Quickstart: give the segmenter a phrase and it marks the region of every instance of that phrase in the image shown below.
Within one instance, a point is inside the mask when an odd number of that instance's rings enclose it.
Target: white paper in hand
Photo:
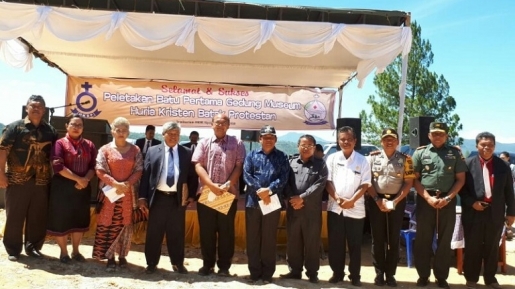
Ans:
[[[102,190],[111,203],[113,203],[117,201],[119,199],[125,196],[126,195],[122,194],[118,195],[116,192],[116,188],[115,188],[111,186],[107,185],[103,187]]]
[[[261,209],[263,215],[266,215],[281,208],[281,204],[280,202],[277,194],[273,194],[275,195],[270,196],[270,203],[267,205],[265,205],[263,200],[261,200],[259,201],[259,205]]]

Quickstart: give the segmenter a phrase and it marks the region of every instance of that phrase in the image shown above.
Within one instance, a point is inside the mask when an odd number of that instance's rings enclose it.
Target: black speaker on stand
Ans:
[[[357,150],[361,149],[361,119],[359,118],[339,118],[341,119],[337,119],[336,126],[336,149],[340,151],[339,140],[339,136],[338,131],[341,127],[346,126],[352,127],[356,135],[356,144],[354,149]]]
[[[428,137],[430,123],[435,121],[435,118],[430,116],[420,116],[418,117],[414,117],[410,118],[409,127],[409,140],[410,148],[414,149],[425,145],[429,145],[430,141]]]

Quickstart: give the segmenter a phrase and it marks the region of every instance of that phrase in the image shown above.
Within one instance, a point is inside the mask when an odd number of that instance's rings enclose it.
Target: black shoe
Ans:
[[[8,258],[8,260],[13,262],[18,261],[19,257],[19,255],[9,255]]]
[[[437,278],[436,283],[439,288],[442,288],[449,289],[450,287],[447,281],[442,279],[438,279]]]
[[[156,265],[150,265],[146,267],[145,273],[147,274],[151,274],[155,273],[157,269]]]
[[[260,277],[251,276],[248,276],[244,278],[247,280],[247,283],[252,284],[256,283],[260,278]]]
[[[386,279],[386,284],[390,287],[397,287],[397,283],[395,278],[392,276],[388,276]]]
[[[374,280],[374,284],[377,286],[384,286],[385,284],[385,282],[384,275],[380,274],[382,275],[376,275],[375,279]]]
[[[119,259],[119,264],[118,262],[119,267],[123,269],[126,268],[127,268],[127,266],[128,262],[127,262],[126,258],[122,258],[124,257],[120,258]]]
[[[287,279],[302,279],[302,278],[301,274],[297,274],[292,272],[290,272],[286,274],[280,274],[280,278]]]
[[[267,285],[268,284],[273,283],[273,282],[272,278],[268,278],[270,279],[263,279],[263,284]]]
[[[316,284],[319,283],[319,280],[317,276],[316,275],[312,275],[308,277],[310,283]]]
[[[230,270],[224,269],[219,269],[217,274],[219,275],[217,276],[226,277],[231,277],[231,275],[229,271]]]
[[[214,268],[201,267],[198,272],[198,275],[203,276],[207,276],[214,273]]]
[[[426,287],[428,285],[429,281],[430,280],[426,277],[419,277],[419,279],[417,281],[416,286],[419,287]]]
[[[178,273],[181,274],[187,274],[189,273],[185,266],[181,264],[182,265],[172,265],[172,269],[173,271]]]
[[[110,259],[108,259],[106,267],[106,272],[114,272],[116,269],[116,263],[114,258]]]
[[[70,262],[71,260],[71,258],[67,255],[62,256],[60,258],[60,262],[66,264]]]
[[[31,249],[33,250],[30,250],[26,252],[28,256],[36,258],[42,258],[44,256],[41,252],[36,249]]]
[[[333,274],[331,278],[327,281],[330,283],[334,283],[333,284],[343,281],[344,276],[338,275]]]
[[[360,280],[360,277],[354,277],[351,275],[349,275],[349,280],[351,280],[351,283],[353,286],[360,287],[362,284]]]

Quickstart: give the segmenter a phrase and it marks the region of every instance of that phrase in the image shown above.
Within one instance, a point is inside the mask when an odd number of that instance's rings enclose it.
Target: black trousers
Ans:
[[[417,194],[417,206],[416,210],[417,228],[414,250],[415,266],[417,270],[419,277],[424,278],[429,278],[431,273],[431,257],[434,257],[433,262],[433,272],[435,277],[440,280],[447,280],[449,273],[449,269],[451,265],[451,257],[452,251],[450,246],[455,225],[456,213],[456,198],[453,198],[451,202],[441,209],[437,210],[432,207],[421,197]],[[438,227],[438,236],[436,252],[433,252],[432,245],[435,232]]]
[[[7,252],[10,255],[19,255],[24,245],[26,252],[35,249],[40,250],[45,240],[47,223],[48,201],[48,197],[49,185],[35,185],[35,178],[32,178],[23,185],[17,185],[11,184],[7,187],[5,195],[6,211],[6,221],[3,242]],[[22,231],[25,223],[25,232]],[[25,240],[22,239],[25,234]]]
[[[494,225],[492,218],[492,207],[488,207],[482,212],[473,210],[470,216],[461,216],[469,218],[466,226],[464,222],[464,236],[466,241],[466,245],[464,251],[464,275],[467,281],[478,282],[481,271],[481,267],[483,263],[483,278],[486,285],[493,283],[497,283],[495,276],[498,267],[499,249],[499,244],[502,234],[503,226]]]
[[[320,238],[322,222],[321,211],[315,212],[311,214],[308,212],[299,212],[288,206],[286,217],[287,217],[286,227],[287,231],[287,261],[292,273],[297,274],[301,274],[303,270],[303,266],[305,266],[307,275],[310,276],[317,276],[320,265]]]
[[[337,214],[327,210],[328,247],[328,252],[329,264],[335,276],[340,277],[345,276],[344,269],[345,269],[346,249],[348,246],[350,259],[349,266],[349,271],[351,278],[358,280],[360,279],[361,256],[361,248],[364,223],[364,218],[360,219],[356,219],[348,217],[344,217],[343,214]]]
[[[166,235],[166,243],[170,260],[173,265],[182,265],[184,260],[185,234],[185,208],[178,204],[178,200],[176,195],[171,196],[167,196],[156,191],[153,202],[149,211],[149,215],[145,246],[145,255],[148,266],[157,266],[160,259],[163,239]]]
[[[402,223],[406,204],[406,198],[399,202],[394,210],[387,213],[381,211],[375,202],[371,198],[367,198],[367,206],[369,210],[370,221],[372,237],[372,254],[376,275],[385,275],[388,277],[395,275],[399,258],[399,245],[400,231],[402,227]]]
[[[215,264],[222,270],[229,270],[232,263],[234,252],[235,236],[234,223],[237,206],[237,200],[235,200],[231,206],[227,215],[221,213],[200,203],[197,203],[197,211],[199,224],[201,251],[203,259],[203,266],[209,268],[214,268]],[[217,243],[218,245],[218,262],[216,258],[217,252]]]
[[[248,267],[252,278],[256,279],[261,277],[264,280],[270,280],[275,272],[276,266],[276,255],[277,229],[280,217],[281,210],[277,210],[266,215],[263,215],[260,208],[245,208],[246,234],[247,251],[248,263]]]

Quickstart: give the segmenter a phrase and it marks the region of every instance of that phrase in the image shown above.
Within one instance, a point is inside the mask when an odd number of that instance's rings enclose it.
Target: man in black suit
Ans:
[[[156,146],[150,148],[145,159],[143,175],[141,179],[138,204],[138,208],[149,214],[145,248],[145,253],[147,264],[146,272],[150,274],[155,272],[160,258],[163,238],[166,234],[166,242],[173,270],[186,275],[188,271],[183,264],[184,258],[185,212],[188,202],[193,201],[195,191],[188,192],[188,187],[192,180],[192,173],[194,169],[191,163],[191,150],[177,144],[180,137],[180,125],[175,122],[168,122],[163,125],[164,144]]]
[[[154,139],[155,131],[155,126],[151,125],[147,125],[145,132],[145,138],[140,138],[136,140],[135,145],[139,147],[141,152],[142,152],[144,158],[149,148],[153,146],[161,144],[161,141]]]
[[[195,149],[198,144],[199,137],[199,133],[196,131],[192,131],[189,136],[189,140],[191,141],[183,145],[184,146],[190,148],[193,153]]]
[[[285,189],[289,203],[286,214],[287,220],[287,259],[290,270],[289,273],[280,275],[281,278],[293,279],[301,279],[301,274],[304,265],[306,269],[306,275],[311,283],[318,283],[318,272],[320,265],[320,236],[322,225],[322,196],[326,186],[328,171],[324,160],[315,156],[316,139],[311,135],[307,134],[300,137],[298,143],[299,156],[290,161],[290,172],[289,181]]]
[[[498,265],[499,244],[505,221],[510,227],[515,219],[515,199],[511,171],[509,165],[494,154],[495,146],[495,136],[488,132],[481,132],[476,138],[476,147],[478,151],[478,156],[469,157],[465,162],[468,168],[465,184],[460,192],[462,207],[462,221],[466,245],[464,251],[464,274],[467,288],[476,288],[481,270],[481,265],[484,264],[483,273],[484,284],[493,289],[501,288],[495,276]]]

